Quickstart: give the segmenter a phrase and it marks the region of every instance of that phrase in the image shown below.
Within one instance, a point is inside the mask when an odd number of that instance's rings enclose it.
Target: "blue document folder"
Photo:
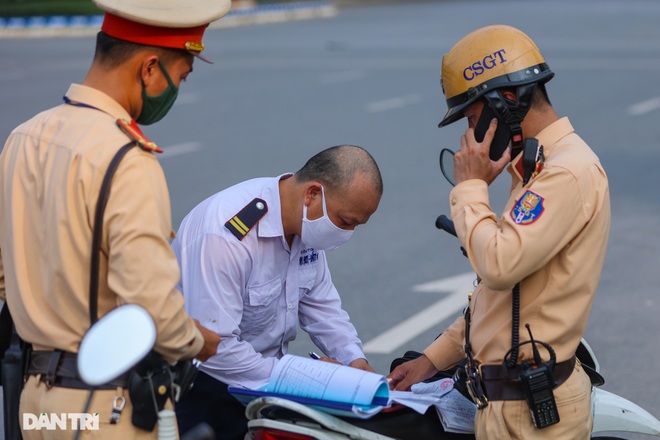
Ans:
[[[358,405],[308,397],[304,397],[259,390],[229,386],[228,391],[238,399],[242,403],[246,405],[256,398],[268,396],[282,398],[306,405],[318,410],[342,416],[365,418],[377,413],[388,404],[387,399],[380,398],[376,399],[379,402],[372,405]]]

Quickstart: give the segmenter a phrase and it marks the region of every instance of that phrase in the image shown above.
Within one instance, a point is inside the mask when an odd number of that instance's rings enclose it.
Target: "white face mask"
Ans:
[[[312,221],[307,218],[307,206],[303,203],[303,213],[301,239],[304,244],[318,250],[332,250],[337,248],[346,242],[353,235],[353,230],[345,230],[336,226],[327,215],[326,204],[323,186],[322,188],[322,198],[323,216],[318,219]]]

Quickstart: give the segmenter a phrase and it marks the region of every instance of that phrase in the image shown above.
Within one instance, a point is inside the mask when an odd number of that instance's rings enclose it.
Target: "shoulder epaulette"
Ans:
[[[259,198],[255,198],[240,211],[224,224],[225,226],[237,239],[242,240],[248,233],[263,217],[267,213],[268,209],[266,202]]]
[[[143,150],[151,152],[161,153],[164,151],[158,147],[154,142],[150,140],[145,136],[137,125],[133,119],[131,122],[122,119],[118,119],[116,122],[118,126],[128,137],[136,142]]]

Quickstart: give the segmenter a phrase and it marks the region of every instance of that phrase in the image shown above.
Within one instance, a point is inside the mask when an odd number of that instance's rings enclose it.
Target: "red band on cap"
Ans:
[[[162,47],[180,49],[186,50],[186,43],[201,43],[203,34],[209,24],[186,28],[175,28],[155,26],[139,23],[105,12],[104,19],[101,30],[107,34],[115,38],[140,44]]]

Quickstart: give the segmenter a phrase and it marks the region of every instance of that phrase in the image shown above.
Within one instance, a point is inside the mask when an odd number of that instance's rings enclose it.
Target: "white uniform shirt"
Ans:
[[[324,252],[308,247],[296,236],[290,249],[284,237],[278,183],[283,176],[273,178],[259,178],[243,182],[213,195],[194,208],[183,221],[172,246],[181,267],[182,278],[178,288],[184,293],[186,311],[208,328],[220,334],[222,338],[217,354],[203,364],[202,370],[224,383],[254,388],[266,384],[279,358],[287,353],[288,343],[296,338],[298,324],[327,355],[345,364],[364,356],[361,343],[347,313],[342,309],[339,295],[332,282]],[[226,227],[225,223],[257,197],[267,202],[268,212],[240,242]]]

